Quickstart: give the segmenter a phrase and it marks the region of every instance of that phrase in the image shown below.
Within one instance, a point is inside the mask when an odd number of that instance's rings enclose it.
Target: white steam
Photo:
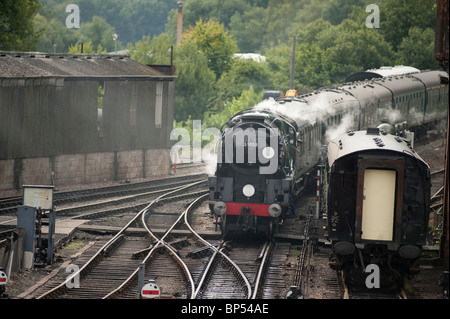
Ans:
[[[282,103],[278,103],[271,98],[260,103],[253,108],[258,111],[270,111],[274,113],[278,113],[295,121],[300,127],[305,123],[314,124],[319,121],[321,121],[336,113],[336,109],[331,106],[327,94],[318,94],[316,99],[308,103],[301,101],[295,101]]]
[[[333,96],[325,93],[317,94],[317,98],[311,101],[295,101],[282,103],[278,103],[271,99],[265,100],[254,107],[255,110],[264,111],[262,110],[269,111],[280,114],[295,121],[299,127],[299,128],[305,125],[313,125],[318,122],[322,122],[326,123],[325,143],[326,142],[356,127],[355,119],[357,119],[351,111],[344,114],[338,123],[334,123],[328,127],[327,123],[327,119],[336,115],[340,109],[330,102]],[[347,110],[350,111],[351,107]]]

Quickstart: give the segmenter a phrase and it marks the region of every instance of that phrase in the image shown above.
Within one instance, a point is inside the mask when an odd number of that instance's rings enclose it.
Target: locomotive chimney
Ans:
[[[178,3],[178,7],[177,26],[177,37],[176,44],[179,45],[181,44],[182,28],[183,13],[182,10],[183,3],[184,2],[180,1]]]

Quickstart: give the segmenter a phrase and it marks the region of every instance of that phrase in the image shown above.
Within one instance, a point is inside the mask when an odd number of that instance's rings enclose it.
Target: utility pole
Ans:
[[[290,89],[293,90],[294,88],[294,82],[295,64],[295,51],[296,41],[296,37],[295,34],[293,37],[293,41],[291,54],[290,61]]]
[[[177,37],[176,42],[177,46],[181,44],[182,29],[183,13],[182,9],[183,5],[183,3],[184,2],[180,1],[178,2],[178,6],[177,25]]]

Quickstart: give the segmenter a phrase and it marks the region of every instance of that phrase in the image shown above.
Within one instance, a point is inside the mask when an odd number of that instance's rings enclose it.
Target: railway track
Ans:
[[[57,286],[39,296],[38,299],[53,298],[107,298],[111,297],[127,288],[135,276],[137,267],[141,263],[145,263],[149,258],[138,259],[132,257],[132,253],[147,248],[151,243],[149,239],[125,236],[125,231],[141,219],[154,204],[166,199],[176,193],[182,193],[187,189],[204,183],[203,179],[202,181],[189,184],[175,189],[160,196],[149,204],[135,215],[121,230],[99,249],[81,268]],[[80,283],[79,288],[73,287],[73,278],[80,278]],[[152,250],[147,256],[149,256],[157,249],[157,243]]]
[[[149,200],[154,199],[161,195],[187,183],[194,182],[202,178],[206,178],[204,174],[194,174],[181,176],[171,177],[167,179],[158,179],[135,183],[130,183],[93,189],[76,190],[67,192],[55,193],[55,197],[54,201],[57,214],[57,220],[72,219],[87,219],[110,218],[115,214],[122,214],[130,212],[138,212],[148,204]],[[17,207],[22,204],[16,204],[19,200],[17,197],[12,199],[5,199],[0,209],[0,216],[10,216],[12,219],[2,221],[0,225],[16,221]],[[0,233],[0,247],[4,240],[15,228],[10,226],[9,229],[2,230]],[[9,206],[5,203],[9,202]]]
[[[204,194],[198,198],[199,192],[186,190],[193,185],[187,185],[161,195],[136,214],[118,233],[109,240],[94,244],[76,263],[83,266],[71,274],[58,274],[50,283],[33,292],[36,299],[71,298],[87,298],[91,299],[110,298],[137,298],[137,281],[139,265],[146,264],[145,280],[155,279],[162,288],[162,298],[210,298],[214,297],[233,298],[260,298],[266,272],[270,267],[271,254],[275,247],[274,243],[259,241],[251,245],[235,242],[230,250],[230,244],[215,240],[207,241],[199,235],[195,229],[198,216],[191,216],[195,208],[205,202],[207,198],[204,188],[200,191]],[[139,221],[147,230],[149,235],[145,238],[126,235],[126,229]],[[153,233],[156,228],[160,234],[161,228],[167,229],[161,237]],[[180,237],[176,230],[184,230],[184,237]],[[172,203],[169,208],[163,205],[170,200]],[[190,203],[184,211],[180,212],[180,208],[185,207]],[[190,231],[191,235],[186,236],[185,231]],[[74,283],[79,280],[78,288]],[[236,284],[230,286],[230,280]]]
[[[185,224],[194,235],[198,242],[204,246],[200,249],[204,252],[209,252],[210,257],[205,266],[198,275],[200,275],[196,281],[196,287],[192,297],[198,299],[225,298],[230,299],[235,298],[246,299],[255,298],[257,289],[262,278],[261,276],[255,278],[253,285],[241,268],[242,264],[240,266],[232,257],[230,251],[230,242],[222,242],[217,245],[214,245],[202,238],[194,229],[189,221],[188,215],[185,215]],[[262,263],[260,263],[260,270],[264,266],[267,256],[271,244],[266,243],[263,249],[264,251],[262,254],[255,256],[254,249],[249,249],[248,244],[245,245],[245,249],[239,249],[241,262],[243,258],[247,263],[254,263],[257,258],[254,257],[265,255]],[[257,251],[261,251],[258,246]]]
[[[167,188],[173,188],[203,177],[206,179],[206,175],[202,174],[193,174],[189,175],[185,175],[153,179],[146,181],[130,183],[124,183],[115,185],[100,187],[67,191],[54,191],[54,205],[59,214],[63,214],[67,211],[72,212],[76,209],[83,210],[90,206],[100,205],[105,202],[118,202],[122,200],[131,200],[141,195],[145,196],[147,193],[160,190],[162,187]],[[0,199],[0,215],[10,214],[15,215],[18,207],[22,205],[23,200],[23,196],[15,196]]]

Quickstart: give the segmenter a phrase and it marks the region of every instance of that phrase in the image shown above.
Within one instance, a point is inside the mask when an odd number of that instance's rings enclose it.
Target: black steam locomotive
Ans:
[[[332,268],[349,272],[360,268],[363,272],[369,264],[382,265],[398,276],[399,285],[403,279],[400,274],[405,275],[414,273],[411,267],[421,254],[421,248],[426,242],[430,205],[430,168],[413,149],[408,141],[398,136],[387,134],[386,130],[376,128],[365,131],[349,132],[334,139],[328,145],[328,161],[330,169],[328,195],[328,236],[333,245],[334,258],[331,263]]]
[[[296,158],[297,149],[297,133],[298,129],[296,123],[278,114],[262,111],[248,110],[235,115],[227,124],[227,129],[223,131],[222,137],[218,149],[218,163],[215,177],[210,177],[210,198],[213,202],[213,211],[221,220],[220,225],[224,234],[234,231],[250,231],[272,235],[277,227],[279,219],[288,214],[294,199],[292,195],[295,179],[294,163]]]
[[[350,130],[360,130],[385,124],[393,128],[391,133],[404,134],[408,130],[417,136],[423,135],[429,128],[438,125],[445,116],[448,106],[448,85],[441,84],[440,77],[447,75],[439,70],[420,73],[396,75],[348,83],[337,87],[320,89],[308,94],[299,96],[290,90],[283,98],[265,100],[249,110],[236,114],[224,125],[218,147],[218,161],[215,176],[210,177],[210,206],[225,234],[231,231],[246,231],[261,232],[270,236],[275,232],[282,219],[294,211],[295,194],[297,189],[310,183],[316,175],[317,165],[324,158],[323,146],[335,137]]]

